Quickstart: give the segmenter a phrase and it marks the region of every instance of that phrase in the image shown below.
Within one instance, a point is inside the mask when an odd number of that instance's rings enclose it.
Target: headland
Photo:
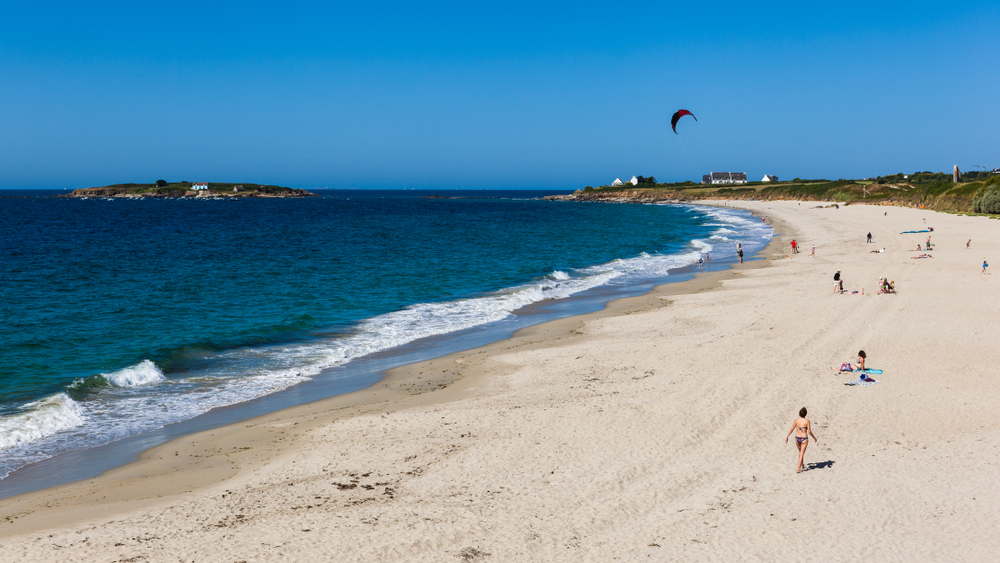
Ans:
[[[317,194],[300,189],[296,189],[280,186],[245,183],[207,182],[203,183],[158,181],[150,184],[128,183],[80,189],[75,190],[68,194],[55,196],[56,197],[85,198],[130,198],[134,199],[149,198],[293,198],[318,197]]]

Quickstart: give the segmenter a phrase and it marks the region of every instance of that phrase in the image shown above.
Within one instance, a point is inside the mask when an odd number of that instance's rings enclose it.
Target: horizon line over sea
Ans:
[[[22,234],[8,250],[14,296],[8,306],[15,321],[0,337],[13,352],[0,366],[5,388],[0,397],[0,446],[4,459],[0,497],[71,480],[99,468],[91,448],[119,442],[118,454],[97,456],[117,466],[159,441],[239,417],[247,417],[372,385],[392,362],[410,363],[505,338],[522,326],[598,309],[610,299],[644,293],[657,284],[682,278],[678,273],[708,251],[717,265],[734,255],[736,241],[750,254],[764,247],[774,233],[746,212],[689,205],[607,205],[522,199],[424,199],[374,196],[257,202],[10,200],[2,205]],[[70,232],[57,237],[53,225]]]

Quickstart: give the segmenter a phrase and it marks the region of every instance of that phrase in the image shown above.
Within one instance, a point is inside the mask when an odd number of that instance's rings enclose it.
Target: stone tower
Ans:
[[[961,173],[957,165],[954,165],[953,176],[953,181],[958,184],[961,180]]]

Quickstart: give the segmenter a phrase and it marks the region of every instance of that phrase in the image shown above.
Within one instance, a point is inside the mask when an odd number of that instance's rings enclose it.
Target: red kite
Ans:
[[[677,135],[676,126],[680,118],[685,115],[689,115],[694,118],[697,123],[697,118],[689,111],[685,109],[681,109],[674,113],[671,120],[671,125],[673,130]]]

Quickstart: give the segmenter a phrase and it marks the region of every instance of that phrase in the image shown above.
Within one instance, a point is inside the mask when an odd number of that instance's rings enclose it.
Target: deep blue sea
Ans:
[[[521,308],[544,300],[567,298],[600,288],[667,281],[669,270],[694,263],[707,251],[716,259],[735,254],[736,241],[750,254],[766,245],[773,232],[744,211],[693,206],[573,203],[532,199],[555,191],[330,191],[314,199],[181,200],[61,199],[42,197],[0,197],[0,478],[25,465],[67,451],[95,446],[288,388],[358,358],[422,339],[502,321]],[[38,195],[43,192],[0,191],[0,196]],[[464,198],[427,199],[432,194]]]

